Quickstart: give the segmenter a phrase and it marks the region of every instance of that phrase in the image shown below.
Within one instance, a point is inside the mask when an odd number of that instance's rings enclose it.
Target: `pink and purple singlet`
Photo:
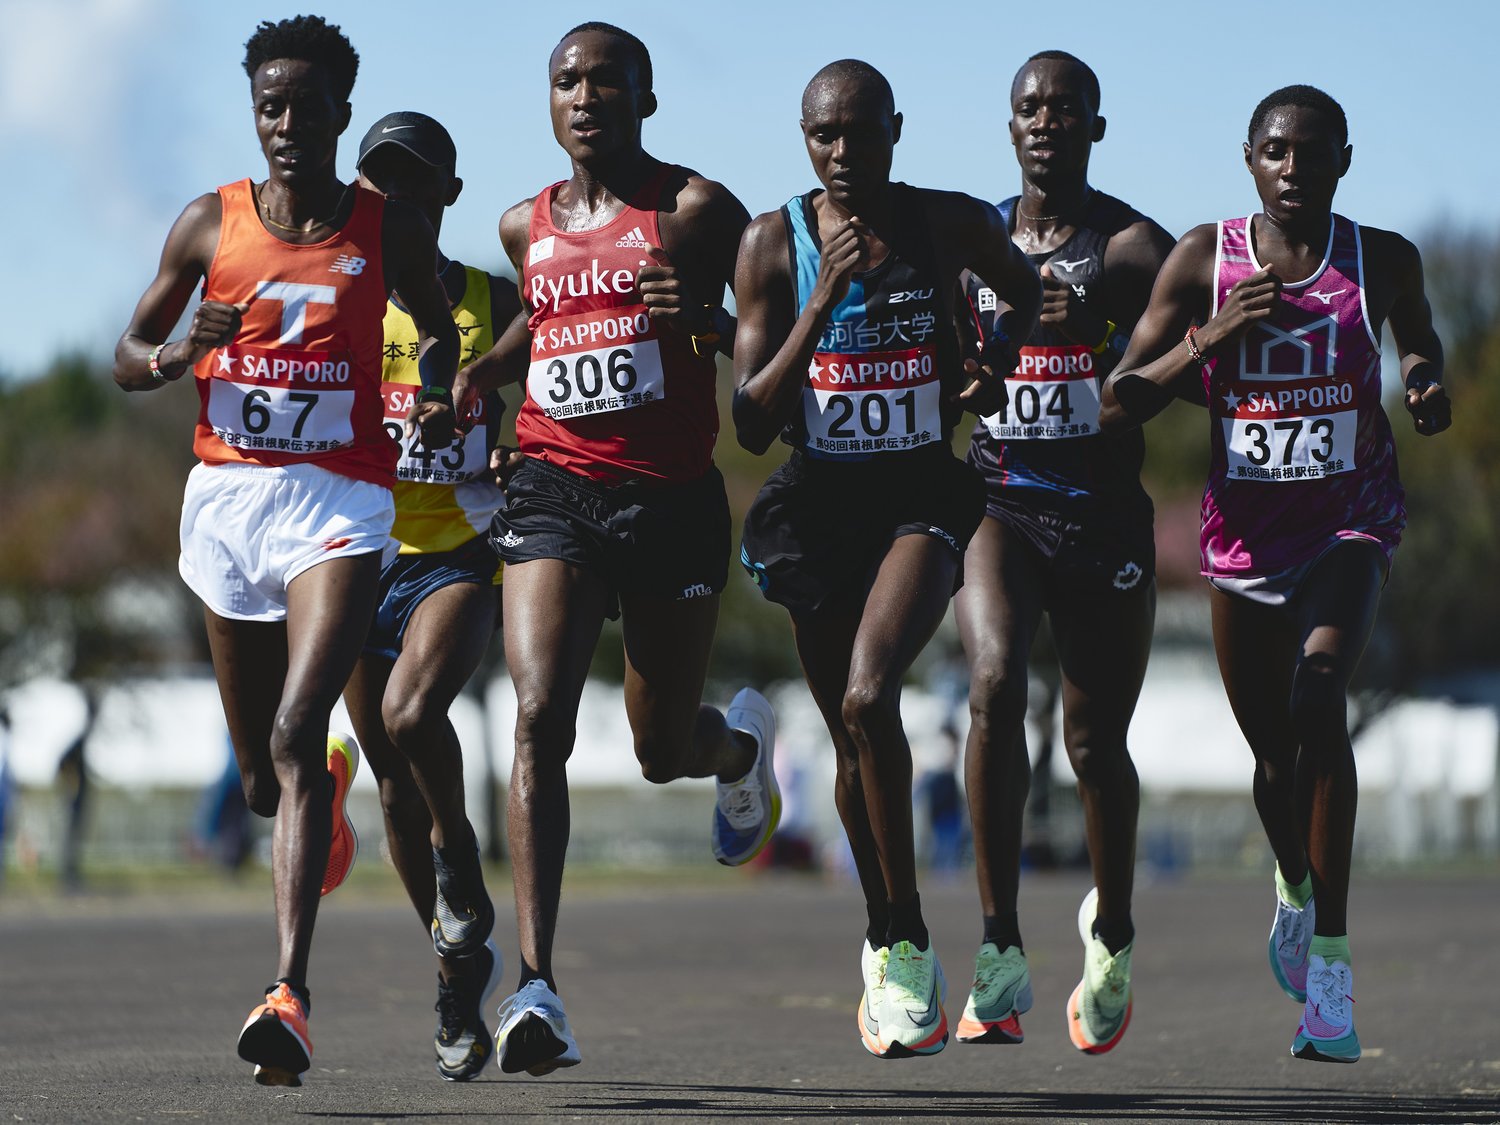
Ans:
[[[1347,539],[1372,542],[1390,559],[1400,539],[1406,518],[1391,429],[1381,405],[1380,350],[1364,297],[1362,243],[1357,223],[1334,214],[1324,262],[1308,279],[1284,283],[1277,310],[1222,352],[1203,372],[1212,424],[1212,463],[1202,504],[1201,571],[1217,586],[1262,600],[1283,602],[1302,574],[1330,548]],[[1249,239],[1249,218],[1221,221],[1215,267],[1214,314],[1237,282],[1262,269]]]

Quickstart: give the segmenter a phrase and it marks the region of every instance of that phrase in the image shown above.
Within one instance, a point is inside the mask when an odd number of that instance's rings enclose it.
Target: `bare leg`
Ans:
[[[521,966],[520,986],[540,977],[556,992],[551,962],[569,828],[566,764],[574,746],[578,705],[606,612],[606,591],[599,579],[561,560],[543,559],[507,566],[503,587],[504,613],[503,628],[508,669],[516,691],[518,707],[513,770],[508,802],[508,830],[518,922]]]

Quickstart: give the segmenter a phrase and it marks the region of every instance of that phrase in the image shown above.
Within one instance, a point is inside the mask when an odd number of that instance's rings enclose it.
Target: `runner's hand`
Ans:
[[[1107,320],[1100,313],[1086,305],[1072,285],[1059,280],[1053,274],[1050,263],[1044,263],[1039,271],[1043,287],[1043,300],[1039,321],[1041,325],[1060,332],[1075,342],[1093,348],[1103,339],[1107,328]]]
[[[524,455],[516,448],[498,445],[490,454],[489,466],[494,475],[495,483],[504,489],[512,475],[525,461]]]
[[[1451,425],[1451,403],[1443,386],[1438,382],[1425,381],[1408,388],[1405,394],[1405,406],[1413,418],[1416,433],[1430,437],[1445,430]]]
[[[963,409],[982,417],[999,413],[1008,403],[1008,389],[1004,377],[996,374],[988,367],[971,358],[963,361],[963,371],[971,380],[961,392],[951,396],[951,400]]]
[[[854,273],[867,267],[869,255],[865,226],[856,216],[840,225],[832,236],[823,244],[817,281],[814,287],[813,302],[823,304],[830,312],[847,295]]]
[[[232,343],[240,331],[243,315],[249,308],[249,301],[233,305],[215,301],[203,301],[195,311],[187,336],[183,344],[184,354],[173,358],[194,365],[212,350]]]
[[[453,406],[447,402],[429,400],[415,403],[406,418],[405,428],[408,438],[420,430],[422,447],[433,452],[447,449],[453,442],[455,434],[455,414]]]
[[[1267,268],[1263,268],[1254,274],[1236,283],[1218,311],[1197,334],[1198,346],[1206,352],[1221,343],[1239,338],[1255,323],[1271,316],[1278,305],[1282,286],[1281,280]],[[1210,336],[1212,343],[1205,341],[1206,334]]]
[[[674,330],[687,335],[705,336],[713,330],[710,310],[700,301],[695,300],[687,290],[679,270],[668,262],[665,250],[651,245],[645,252],[653,259],[653,264],[643,265],[637,273],[636,286],[649,317],[654,321],[661,321]]]

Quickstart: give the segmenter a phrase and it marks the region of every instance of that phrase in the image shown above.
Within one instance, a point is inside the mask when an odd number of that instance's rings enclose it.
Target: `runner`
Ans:
[[[1277,903],[1268,956],[1280,988],[1305,1007],[1291,1051],[1300,1058],[1351,1063],[1361,1055],[1351,1007],[1353,989],[1346,909],[1358,782],[1347,725],[1347,686],[1368,638],[1405,516],[1390,426],[1381,407],[1380,335],[1388,324],[1401,359],[1406,406],[1420,435],[1447,429],[1451,407],[1441,384],[1443,358],[1425,294],[1420,255],[1397,234],[1361,226],[1332,212],[1333,196],[1352,159],[1343,109],[1322,90],[1300,85],[1281,88],[1263,99],[1251,117],[1244,153],[1263,210],[1190,230],[1170,256],[1126,354],[1106,385],[1100,421],[1107,427],[1138,425],[1161,411],[1174,393],[1207,396],[1213,453],[1203,505],[1202,569],[1211,584],[1215,645],[1231,708],[1257,760],[1254,799],[1277,862]]]
[[[549,59],[554,137],[572,161],[572,177],[511,208],[501,219],[500,237],[521,278],[529,319],[512,324],[495,349],[463,372],[457,393],[461,409],[479,392],[525,377],[528,391],[517,420],[524,461],[507,483],[507,507],[496,514],[491,541],[506,564],[503,633],[519,709],[508,817],[522,961],[519,990],[501,1005],[498,1053],[502,1070],[540,1075],[580,1061],[557,991],[551,956],[569,828],[566,771],[581,693],[604,618],[621,617],[626,661],[625,704],[643,774],[652,782],[713,775],[719,779],[712,848],[721,863],[742,865],[764,847],[780,815],[773,771],[774,717],[765,699],[749,688],[738,693],[726,716],[700,702],[728,559],[729,519],[723,481],[711,458],[717,431],[714,351],[731,347],[733,323],[719,306],[748,215],[729,191],[692,171],[656,160],[642,148],[641,125],[656,109],[649,54],[638,38],[610,24],[586,23],[565,34]]]
[[[763,488],[746,517],[741,560],[768,599],[788,608],[803,669],[839,755],[835,795],[866,899],[868,915],[859,1024],[866,1049],[883,1058],[936,1053],[948,1040],[943,978],[922,917],[916,882],[912,822],[912,762],[899,708],[902,678],[938,626],[962,577],[962,553],[984,513],[980,474],[953,458],[946,441],[963,407],[991,414],[1004,398],[1004,383],[992,373],[1012,369],[1016,342],[1030,334],[1040,298],[1037,280],[993,207],[964,195],[914,188],[888,178],[902,123],[887,80],[868,63],[844,59],[820,69],[803,93],[801,128],[821,187],[752,222],[738,261],[735,422],[742,445],[763,454],[779,433],[794,451]],[[966,266],[985,279],[1013,310],[989,342],[986,370],[958,355],[953,293]]]
[[[481,1070],[494,1050],[482,1009],[502,973],[502,957],[491,939],[494,910],[484,887],[477,840],[467,818],[461,749],[447,711],[486,653],[499,611],[500,568],[484,534],[503,496],[489,468],[504,409],[497,394],[476,403],[473,430],[458,434],[447,449],[431,449],[408,439],[396,471],[394,536],[401,550],[382,572],[380,609],[345,696],[359,741],[380,785],[390,852],[412,903],[430,930],[440,959],[435,1048],[438,1072],[448,1080],[468,1080]],[[361,185],[416,207],[439,233],[444,212],[462,192],[453,141],[442,124],[421,113],[396,112],[377,120],[361,141],[357,167]],[[520,309],[515,284],[445,257],[440,250],[437,265],[462,342],[461,362],[485,353]],[[404,418],[419,387],[419,335],[412,318],[394,294],[385,313],[383,377],[386,428],[397,441],[404,437]]]
[[[193,369],[201,403],[182,522],[180,573],[202,600],[214,668],[250,808],[274,819],[273,868],[279,953],[275,981],[242,1030],[238,1049],[263,1085],[298,1085],[309,1064],[307,964],[319,896],[342,882],[354,857],[355,837],[342,807],[359,755],[351,742],[327,735],[328,716],[358,657],[376,602],[382,555],[389,541],[396,446],[383,429],[380,387],[380,324],[389,291],[398,289],[424,337],[432,339],[420,358],[422,389],[407,422],[429,448],[445,448],[453,431],[450,385],[458,357],[458,336],[435,276],[436,244],[418,211],[335,178],[337,139],[347,126],[358,56],[338,27],[307,16],[261,25],[245,46],[256,127],[269,172],[265,182],[238,181],[191,202],[169,233],[158,269],[116,350],[114,378],[126,390],[155,390]],[[204,295],[185,338],[164,342],[201,281]]]
[[[1152,505],[1139,480],[1144,448],[1139,431],[1101,436],[1097,424],[1099,388],[1130,336],[1173,239],[1131,206],[1088,185],[1091,146],[1105,135],[1097,77],[1084,62],[1062,51],[1045,51],[1026,61],[1012,82],[1010,134],[1021,170],[1022,194],[999,204],[1015,242],[1041,272],[1044,296],[1040,325],[1022,349],[1006,410],[983,419],[974,432],[968,459],[986,477],[987,512],[966,553],[964,585],[955,608],[972,675],[966,773],[984,929],[972,989],[956,1034],[961,1043],[1020,1043],[1020,1016],[1033,1001],[1017,910],[1023,823],[1031,773],[1024,729],[1028,698],[1028,664],[1043,611],[1049,616],[1062,678],[1064,741],[1082,802],[1094,882],[1079,919],[1085,954],[1083,978],[1068,1001],[1067,1022],[1073,1045],[1092,1054],[1110,1050],[1128,1027],[1133,929],[1130,910],[1139,787],[1125,741],[1150,649],[1155,599]],[[966,291],[981,337],[993,330],[996,293],[971,277]]]

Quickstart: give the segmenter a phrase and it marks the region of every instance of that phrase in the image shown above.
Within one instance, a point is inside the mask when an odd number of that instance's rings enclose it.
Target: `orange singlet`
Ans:
[[[351,218],[331,238],[313,245],[293,245],[275,238],[261,223],[250,179],[219,188],[222,216],[218,247],[202,291],[204,299],[233,304],[251,302],[233,343],[212,351],[194,367],[201,403],[193,452],[206,464],[247,463],[275,466],[309,462],[351,478],[391,487],[399,448],[384,428],[380,384],[384,317],[387,303],[382,260],[383,196],[356,186]]]

